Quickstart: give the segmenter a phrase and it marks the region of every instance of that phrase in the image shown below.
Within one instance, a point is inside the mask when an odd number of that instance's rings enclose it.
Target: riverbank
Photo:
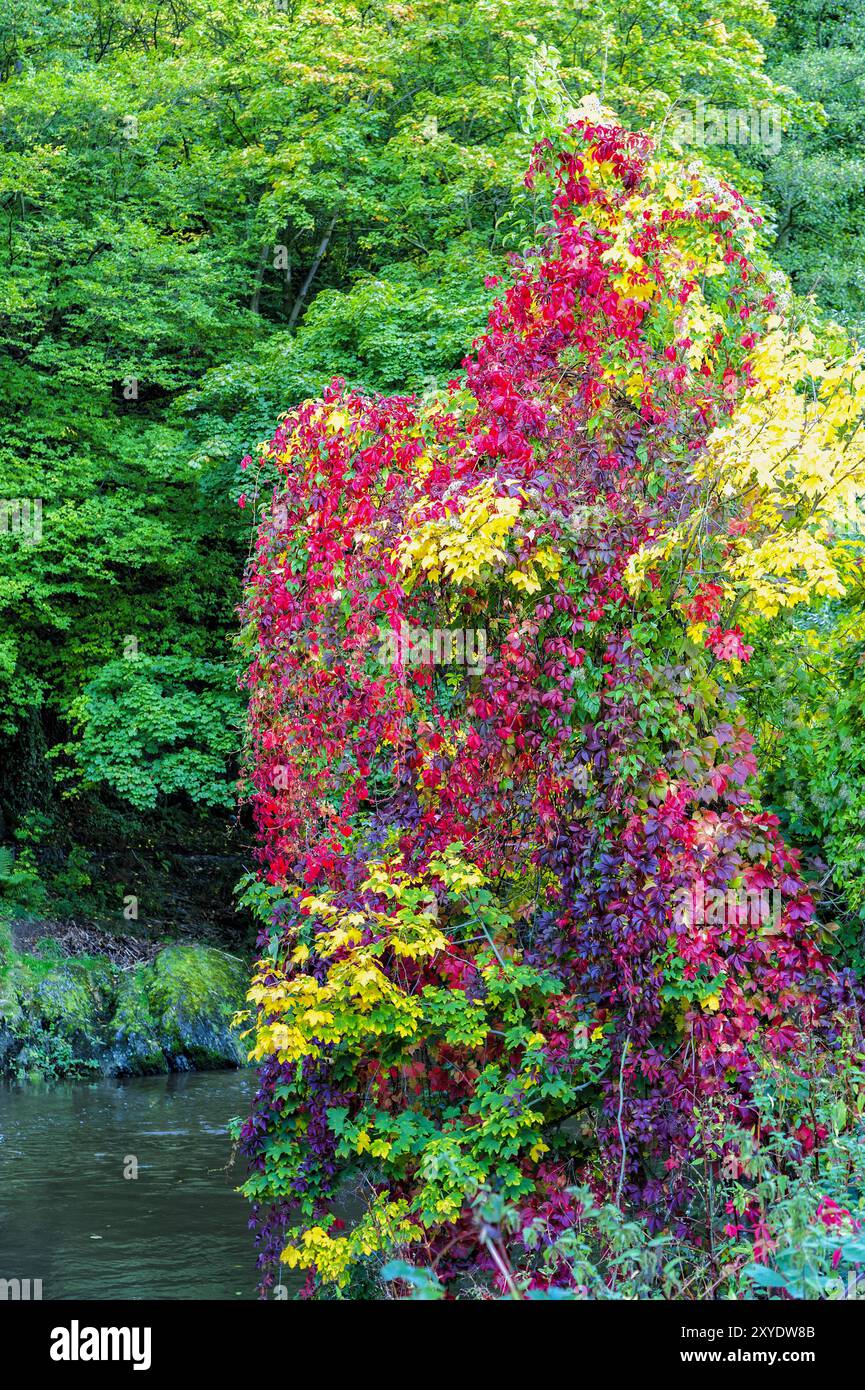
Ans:
[[[0,922],[0,1077],[34,1081],[63,1078],[143,1076],[195,1070],[245,1066],[247,1052],[231,1020],[245,1006],[250,962],[216,947],[193,942],[149,943],[122,936],[35,932],[29,923]]]

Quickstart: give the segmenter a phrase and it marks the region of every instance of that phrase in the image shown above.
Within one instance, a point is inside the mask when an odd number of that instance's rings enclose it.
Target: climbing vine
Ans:
[[[752,1097],[769,1070],[816,1040],[831,1054],[849,1011],[848,987],[811,939],[812,903],[796,859],[756,795],[756,761],[735,688],[768,619],[814,595],[841,593],[830,528],[854,506],[865,479],[861,433],[865,372],[859,360],[823,361],[755,249],[756,216],[734,189],[700,168],[662,157],[645,138],[600,115],[537,147],[526,181],[550,209],[533,251],[517,259],[462,375],[426,406],[411,397],[365,398],[340,383],[288,413],[258,463],[279,481],[262,513],[243,614],[249,697],[248,768],[262,864],[247,892],[262,920],[249,1040],[262,1082],[243,1134],[267,1287],[277,1261],[308,1271],[307,1293],[344,1290],[395,1255],[429,1269],[453,1293],[466,1278],[501,1292],[573,1286],[573,1265],[556,1253],[592,1200],[699,1243],[698,1165],[707,1162],[706,1116],[753,1125]],[[479,1218],[477,1203],[495,1199],[511,1212],[507,1224]],[[721,1137],[710,1155],[720,1165],[730,1144]]]

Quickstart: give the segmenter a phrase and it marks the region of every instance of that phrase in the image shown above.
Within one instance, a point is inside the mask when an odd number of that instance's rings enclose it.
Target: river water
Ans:
[[[232,1144],[226,1128],[230,1117],[246,1114],[256,1082],[254,1071],[227,1071],[38,1086],[0,1086],[0,1278],[42,1280],[42,1299],[251,1299],[256,1297],[255,1256],[246,1200],[235,1191],[245,1175],[240,1159],[231,1167]]]

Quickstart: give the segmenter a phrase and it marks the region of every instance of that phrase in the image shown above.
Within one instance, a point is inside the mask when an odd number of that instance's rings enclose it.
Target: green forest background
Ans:
[[[6,922],[86,922],[161,940],[184,935],[242,952],[251,946],[248,925],[234,914],[232,887],[251,860],[251,833],[234,806],[242,716],[233,638],[255,511],[239,460],[272,434],[278,415],[337,375],[365,388],[427,393],[456,373],[493,297],[483,278],[502,270],[530,220],[520,186],[529,152],[565,88],[574,102],[594,91],[630,125],[662,131],[698,104],[765,113],[782,133],[777,147],[727,142],[694,152],[730,177],[765,215],[764,246],[804,299],[806,315],[834,319],[856,338],[865,333],[865,2],[736,0],[420,0],[416,3],[304,3],[300,0],[6,0],[0,15],[0,500],[32,499],[31,525],[0,534],[0,890]],[[776,624],[771,649],[749,673],[751,717],[760,742],[765,799],[805,854],[828,940],[860,964],[865,900],[864,586],[856,536],[849,538],[848,599]],[[41,540],[31,534],[36,499],[42,499]]]

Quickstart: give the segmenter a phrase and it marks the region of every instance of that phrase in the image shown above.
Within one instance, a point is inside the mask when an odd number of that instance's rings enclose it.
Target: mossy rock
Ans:
[[[124,970],[102,957],[55,958],[51,953],[6,956],[7,965],[0,964],[0,1074],[11,1074],[20,1078],[86,1075],[97,1071],[107,1075],[140,1075],[185,1070],[245,1065],[246,1055],[230,1019],[243,1005],[248,982],[247,964],[216,949],[196,945],[164,947],[151,962]]]
[[[107,960],[95,958],[73,958],[57,962],[47,958],[48,969],[31,993],[31,1005],[49,1025],[61,1026],[72,1042],[79,1038],[90,1043],[105,1043],[104,1031],[115,997],[115,969]]]
[[[164,1073],[170,1070],[168,1059],[162,1045],[157,1020],[153,1013],[148,990],[152,969],[149,965],[140,965],[133,970],[122,973],[119,980],[112,1029],[113,1037],[108,1067],[113,1074],[147,1075]]]
[[[244,1065],[246,1058],[236,1031],[231,1026],[231,1019],[244,1002],[248,975],[246,964],[212,947],[178,945],[164,948],[153,961],[128,975],[119,992],[115,1021],[117,1043],[131,1051],[141,1064],[140,1069],[174,1070]],[[157,1051],[162,1051],[162,1066],[157,1059]]]
[[[114,999],[114,970],[108,961],[92,958],[48,960],[33,956],[15,956],[0,978],[0,1069],[10,1069],[20,1076],[49,1076],[91,1074],[102,1069],[101,1064],[109,1036],[107,1027]]]

